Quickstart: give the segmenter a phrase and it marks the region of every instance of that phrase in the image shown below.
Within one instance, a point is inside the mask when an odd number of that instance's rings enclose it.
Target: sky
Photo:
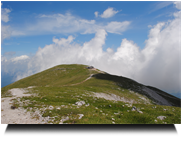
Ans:
[[[181,93],[181,1],[104,1],[31,1],[1,1],[1,87],[28,76],[60,64],[79,64],[92,65],[97,68],[112,74],[127,77],[143,84],[153,86],[179,97]]]

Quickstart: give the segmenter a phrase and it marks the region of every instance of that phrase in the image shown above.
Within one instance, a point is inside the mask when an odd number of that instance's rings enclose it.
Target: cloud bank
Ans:
[[[73,41],[77,39],[71,35],[66,39],[62,38],[58,39],[54,37],[53,39],[53,43],[42,48],[39,48],[35,55],[33,57],[23,56],[16,58],[8,60],[2,56],[2,70],[8,72],[12,69],[15,74],[16,72],[16,80],[17,80],[57,65],[64,64],[69,64],[76,63],[81,64],[92,65],[97,68],[112,74],[128,77],[133,79],[141,83],[148,85],[154,86],[168,92],[180,92],[181,88],[180,84],[181,76],[181,37],[180,33],[181,29],[181,20],[178,14],[173,20],[166,22],[160,22],[157,24],[150,27],[148,38],[145,42],[145,48],[141,50],[133,41],[126,39],[122,39],[121,44],[115,51],[109,48],[105,51],[103,49],[106,39],[108,32],[104,29],[98,29],[95,35],[90,41],[86,42],[82,45],[81,45]],[[20,68],[20,70],[15,68],[16,67]]]

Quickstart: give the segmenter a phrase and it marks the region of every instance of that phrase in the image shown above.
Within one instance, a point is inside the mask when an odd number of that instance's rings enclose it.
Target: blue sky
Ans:
[[[2,86],[22,78],[41,71],[58,64],[73,63],[89,64],[113,74],[125,76],[136,80],[141,83],[154,86],[171,93],[180,93],[181,89],[180,53],[181,39],[180,35],[181,27],[181,2],[161,1],[139,1],[117,1],[113,2],[105,1],[94,1],[90,2],[86,1],[73,2],[65,1],[38,1],[25,2],[7,1],[2,1],[1,8],[1,64]],[[170,54],[170,60],[168,59]]]

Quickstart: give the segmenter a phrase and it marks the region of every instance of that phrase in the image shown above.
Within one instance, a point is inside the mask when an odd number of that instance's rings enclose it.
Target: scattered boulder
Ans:
[[[111,107],[111,105],[108,106]]]
[[[119,115],[119,113],[114,113],[115,115]]]
[[[80,119],[85,115],[81,114],[78,114],[79,116],[78,120],[79,119]]]
[[[89,103],[85,105],[86,107],[90,105]]]
[[[79,101],[75,103],[76,105],[81,106],[85,104],[85,101]]]
[[[141,111],[137,111],[142,114],[144,113]]]
[[[113,121],[116,121],[114,120],[116,119],[112,118]]]
[[[166,117],[167,116],[158,116],[157,119],[164,120]]]
[[[137,110],[135,106],[133,106],[131,111],[136,111]]]
[[[51,110],[55,108],[53,106],[49,106],[50,111]]]

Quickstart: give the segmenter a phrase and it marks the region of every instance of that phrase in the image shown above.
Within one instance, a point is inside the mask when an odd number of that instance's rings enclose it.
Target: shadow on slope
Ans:
[[[156,100],[156,98],[152,97],[151,94],[150,94],[143,90],[143,88],[147,88],[151,90],[152,91],[154,91],[160,98],[160,96],[166,100],[167,100],[168,103],[173,106],[181,107],[181,101],[180,99],[173,96],[158,89],[153,87],[143,85],[135,81],[125,77],[113,75],[107,74],[98,73],[100,74],[96,74],[92,77],[98,78],[97,79],[113,81],[114,82],[119,86],[125,89],[128,89],[138,93],[146,96],[153,101],[158,104],[163,105],[168,105]]]

